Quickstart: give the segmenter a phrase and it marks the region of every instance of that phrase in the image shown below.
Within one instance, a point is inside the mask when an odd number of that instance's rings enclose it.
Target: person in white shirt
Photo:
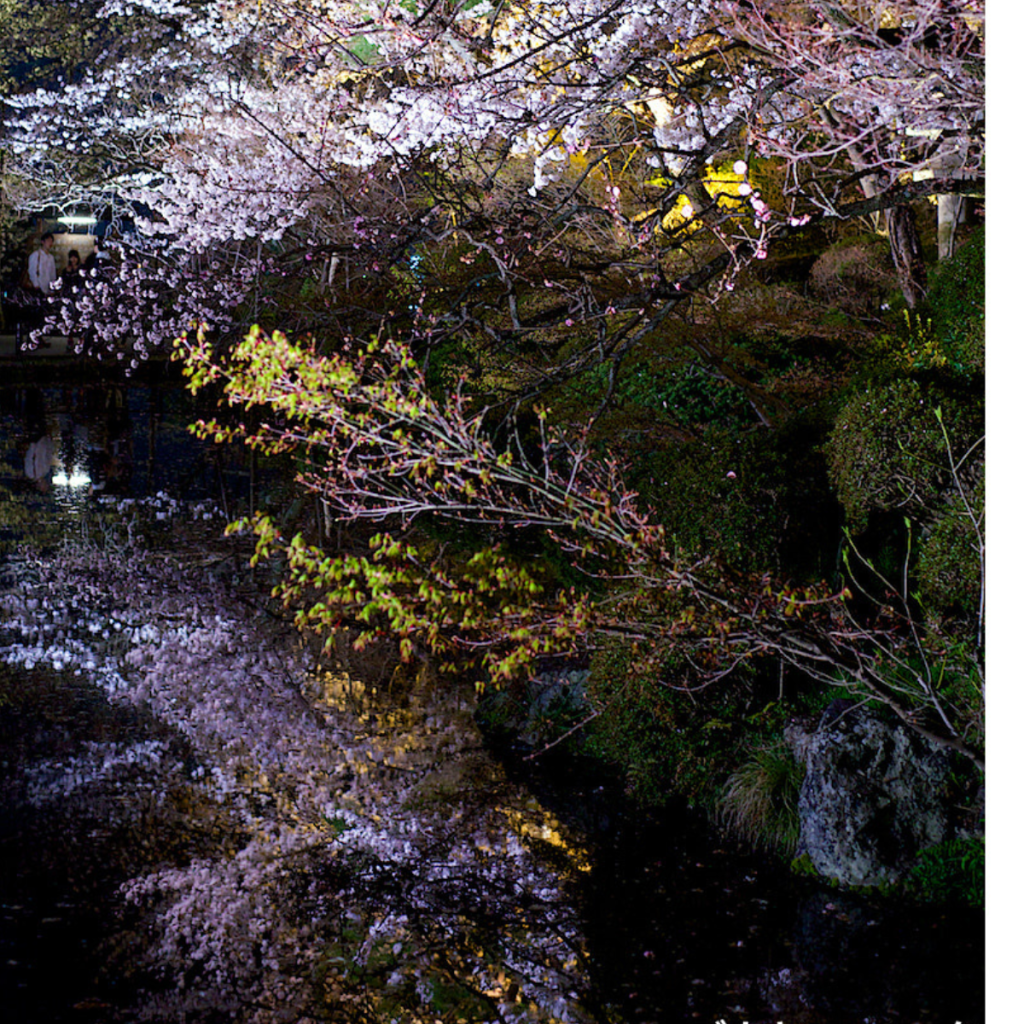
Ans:
[[[44,295],[48,295],[57,276],[55,260],[51,253],[54,243],[54,235],[48,231],[40,240],[40,248],[30,255],[28,267],[29,278],[33,287],[39,290]]]

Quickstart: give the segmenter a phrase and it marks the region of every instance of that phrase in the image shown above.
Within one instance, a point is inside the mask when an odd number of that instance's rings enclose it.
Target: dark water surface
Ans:
[[[561,820],[577,823],[594,840],[592,870],[578,880],[579,905],[593,962],[594,981],[605,1000],[619,1008],[625,1022],[693,1021],[782,1024],[979,1024],[984,1018],[984,926],[982,912],[972,909],[924,907],[839,890],[797,877],[771,858],[737,850],[697,813],[681,806],[645,815],[629,808],[610,784],[573,779],[570,771],[526,770],[532,787]]]
[[[0,364],[0,492],[21,496],[24,505],[39,509],[47,496],[59,508],[85,496],[108,495],[141,498],[163,492],[179,500],[209,498],[221,504],[227,495],[235,497],[249,486],[247,461],[243,453],[217,450],[194,439],[187,427],[197,415],[200,403],[185,391],[173,364],[156,364],[134,379],[115,381],[95,366],[69,363],[65,366]]]
[[[563,883],[589,986],[576,1017],[571,998],[558,1020],[654,1024],[699,1021],[709,1024],[979,1024],[983,1019],[983,927],[980,913],[888,903],[797,879],[771,860],[734,850],[685,807],[647,815],[632,811],[610,782],[586,767],[560,761],[528,766],[512,755],[480,751],[452,789],[465,804],[467,786],[508,817],[533,817],[536,852]],[[147,800],[143,766],[96,786],[69,784],[67,799],[34,800],[25,766],[73,759],[92,743],[162,744],[188,762],[189,751],[167,723],[139,708],[113,703],[97,685],[42,666],[0,665],[0,1005],[5,1019],[22,1023],[131,1021],[130,1001],[140,980],[128,968],[144,940],[123,922],[118,885],[167,861],[185,863],[203,844],[203,827],[180,800]],[[0,560],[20,537],[42,535],[51,541],[75,522],[83,506],[107,496],[141,499],[159,492],[179,500],[200,499],[237,511],[256,490],[244,459],[211,452],[186,433],[192,402],[166,375],[125,386],[48,367],[34,376],[0,384]],[[515,1015],[505,1006],[434,1000],[416,1021],[452,1023],[543,1019]],[[398,711],[382,692],[359,720],[378,722],[380,746]],[[451,780],[435,765],[433,786],[416,791],[434,813]],[[482,921],[479,891],[466,890],[459,919]],[[335,1006],[317,1020],[387,1022]],[[198,1011],[183,1018],[201,1024],[249,1017]],[[559,831],[571,836],[580,855],[563,855]],[[10,561],[2,589],[17,588]],[[277,1019],[302,1021],[283,1007]],[[121,965],[113,977],[103,966],[111,961]]]

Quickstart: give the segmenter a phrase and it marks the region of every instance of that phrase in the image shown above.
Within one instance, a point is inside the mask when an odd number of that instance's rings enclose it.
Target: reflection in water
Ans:
[[[215,496],[220,507],[239,511],[254,493],[249,456],[234,449],[216,452],[190,435],[188,427],[197,417],[194,401],[182,388],[165,382],[106,382],[96,377],[73,384],[61,383],[55,372],[40,367],[33,384],[0,382],[0,554],[26,540],[48,548],[67,535],[78,535],[102,499],[147,499],[161,493],[175,500],[201,500]]]
[[[66,547],[60,560],[41,560],[1,600],[0,658],[10,666],[74,674],[101,687],[112,707],[147,713],[134,728],[79,737],[67,748],[27,750],[0,790],[8,816],[59,815],[79,844],[99,829],[117,834],[129,857],[112,898],[123,924],[112,948],[130,948],[130,962],[114,956],[106,966],[114,978],[130,966],[143,991],[118,994],[112,980],[102,999],[122,1006],[120,1020],[190,1021],[299,1019],[360,1021],[494,1020],[580,1024],[601,1019],[588,1005],[585,949],[565,883],[588,855],[553,816],[513,783],[484,749],[471,715],[471,695],[384,663],[373,673],[312,673],[303,652],[293,650],[290,631],[275,631],[197,569],[136,553],[103,558]],[[153,830],[153,803],[189,837],[165,858],[141,845]],[[48,853],[67,856],[67,839]]]
[[[25,455],[24,464],[25,476],[34,483],[43,493],[49,489],[49,477],[55,463],[53,441],[47,432],[39,433],[33,430],[30,435],[37,434],[36,439],[30,443]]]
[[[17,489],[17,474],[9,472],[17,462],[10,455],[24,450],[23,477],[44,494],[54,487],[92,493],[129,493],[132,472],[132,438],[126,386],[91,385],[58,389],[28,388],[3,389],[1,442],[7,449],[5,483]]]
[[[89,474],[78,466],[74,466],[69,475],[63,468],[57,471],[53,478],[55,486],[64,487],[74,490],[88,487],[92,488],[93,482]]]
[[[66,1002],[103,1001],[105,1022],[268,1023],[279,1020],[469,1024],[665,1024],[722,1019],[810,1024],[982,1022],[977,918],[911,911],[794,882],[778,867],[720,847],[694,816],[638,820],[585,778],[525,786],[485,749],[472,719],[472,694],[382,659],[350,662],[318,673],[284,630],[223,590],[205,566],[133,552],[109,559],[67,548],[61,560],[38,560],[0,595],[0,662],[29,676],[55,679],[52,695],[28,705],[15,734],[23,748],[0,773],[0,820],[15,831],[0,860],[48,825],[53,833],[6,877],[19,878],[46,862],[48,879],[70,873],[97,848],[106,851],[106,864],[92,864],[107,908],[97,926],[103,984],[81,978]],[[63,710],[68,692],[88,686],[98,707],[91,719]],[[80,911],[82,879],[55,895],[57,902]],[[29,927],[70,915],[43,902]],[[4,903],[23,905],[25,893],[0,887]],[[8,960],[19,964],[23,947],[7,945]],[[71,956],[83,940],[72,932]]]
[[[651,824],[625,815],[592,780],[519,779],[486,750],[472,719],[473,695],[387,661],[356,660],[316,672],[285,630],[222,587],[205,550],[146,555],[125,542],[117,555],[67,545],[59,558],[0,562],[0,685],[3,750],[0,772],[0,989],[16,993],[16,1019],[209,1024],[276,1021],[506,1024],[747,1020],[805,1024],[981,1022],[976,920],[886,911],[856,898],[799,887],[762,861],[720,849],[692,818]],[[158,489],[218,493],[221,481],[169,406],[178,399],[150,388],[0,388],[0,543],[67,527],[87,505],[122,511],[128,538],[134,497]],[[165,496],[157,519],[185,510]]]

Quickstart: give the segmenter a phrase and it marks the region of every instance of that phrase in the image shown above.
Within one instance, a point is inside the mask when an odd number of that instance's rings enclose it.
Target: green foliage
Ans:
[[[932,903],[959,903],[974,907],[983,907],[985,902],[985,838],[957,838],[927,849],[921,853],[904,884],[905,891],[922,901]]]
[[[919,314],[913,314],[908,310],[904,310],[905,336],[900,340],[898,362],[900,369],[911,372],[938,369],[948,366],[949,362],[931,319],[925,319]]]
[[[659,361],[644,359],[628,366],[621,374],[616,390],[617,401],[640,410],[651,410],[666,414],[680,424],[712,424],[731,427],[750,426],[757,420],[748,400],[739,387],[710,373],[698,362],[686,360]],[[592,397],[599,397],[605,383],[602,367],[591,371],[597,382],[597,393]]]
[[[836,681],[847,688],[847,694],[881,710],[873,701],[883,695],[896,696],[915,722],[930,723],[940,736],[951,733],[973,750],[980,770],[984,736],[982,621],[980,604],[971,614],[957,618],[945,617],[923,602],[921,593],[909,591],[916,579],[914,571],[914,545],[908,521],[905,525],[903,559],[890,571],[884,571],[876,561],[867,558],[849,536],[842,552],[849,583],[876,605],[882,621],[897,621],[900,631],[909,634],[905,643],[895,642],[873,657],[871,676],[865,677],[863,667],[853,673],[837,667]]]
[[[178,341],[191,389],[221,382],[230,406],[259,407],[265,419],[254,428],[199,421],[196,432],[219,441],[242,436],[254,450],[274,455],[297,450],[303,462],[299,482],[330,504],[340,522],[407,523],[415,517],[456,523],[479,542],[448,557],[413,536],[376,535],[369,555],[332,556],[297,536],[287,542],[268,518],[258,515],[234,528],[250,527],[257,536],[256,559],[284,554],[288,573],[275,594],[298,608],[296,624],[332,635],[343,624],[360,624],[359,645],[387,634],[398,638],[403,659],[411,658],[415,643],[442,657],[444,668],[454,668],[456,652],[478,652],[477,663],[495,680],[509,680],[540,654],[569,651],[591,625],[592,603],[572,591],[545,586],[523,545],[495,545],[488,536],[547,535],[568,560],[617,586],[630,577],[648,587],[649,571],[659,572],[678,585],[692,586],[688,570],[666,565],[662,528],[651,525],[623,484],[616,464],[581,448],[575,452],[564,436],[546,426],[547,410],[536,408],[537,453],[531,463],[520,435],[501,451],[486,432],[483,414],[473,412],[458,391],[439,402],[429,394],[424,376],[408,347],[377,337],[354,353],[324,357],[256,328],[221,362],[203,336]]]
[[[978,532],[966,511],[951,504],[950,510],[939,518],[921,543],[917,571],[921,595],[928,605],[944,611],[951,610],[972,615],[977,609],[982,595],[982,562]],[[967,494],[968,505],[980,521],[984,509],[983,482]]]
[[[658,684],[656,673],[660,667],[657,663],[644,665],[628,644],[608,644],[593,662],[588,689],[591,704],[605,709],[589,729],[585,749],[588,754],[614,766],[622,773],[631,795],[643,804],[660,805],[679,791],[678,772],[685,772],[691,785],[700,792],[714,771],[714,748],[717,744],[716,726],[709,724],[707,729],[691,728],[685,732],[680,727],[689,710],[685,696]]]
[[[761,696],[756,671],[738,671],[711,690],[687,686],[688,666],[683,647],[644,645],[615,642],[604,644],[592,661],[587,695],[594,708],[604,710],[588,728],[584,749],[588,754],[616,767],[625,779],[631,796],[641,804],[659,805],[677,796],[713,808],[729,775],[740,767],[743,751],[754,745],[768,747],[780,740],[782,728],[795,708]]]
[[[85,0],[76,4],[56,4],[46,0],[1,0],[0,5],[0,85],[5,95],[52,83],[58,76],[71,80],[87,65],[93,65],[104,56],[103,48],[109,46],[121,28],[121,19],[115,19],[112,28],[95,16],[100,4],[97,0]]]
[[[355,642],[356,650],[385,635],[398,639],[402,661],[411,661],[417,643],[441,658],[441,670],[467,669],[473,661],[453,661],[462,643],[473,637],[482,649],[480,660],[492,679],[510,679],[538,655],[564,649],[587,617],[586,602],[563,592],[545,597],[542,586],[530,570],[500,548],[485,546],[462,558],[448,559],[385,533],[372,537],[370,555],[331,555],[296,535],[286,544],[272,521],[263,514],[231,525],[228,532],[251,529],[257,537],[253,563],[283,552],[288,573],[272,593],[294,608],[296,626],[327,635],[326,649],[333,647],[338,630],[350,624],[361,628]],[[548,615],[547,629],[536,629],[537,618]]]
[[[798,799],[805,770],[785,747],[777,745],[756,751],[751,758],[730,775],[719,803],[719,818],[728,830],[755,847],[774,851],[785,857],[792,857],[799,837]]]
[[[804,853],[791,860],[790,869],[793,874],[799,877],[813,878],[819,880],[823,878],[814,866],[809,854]]]
[[[980,665],[974,656],[973,644],[966,642],[959,644],[950,644],[937,668],[938,678],[936,688],[940,698],[958,720],[964,723],[963,732],[968,740],[981,746],[984,739],[984,692]]]
[[[454,338],[430,349],[429,358],[425,363],[425,381],[430,393],[436,397],[443,395],[461,375],[468,372],[472,364],[473,354],[464,342]]]
[[[834,552],[834,538],[841,514],[829,489],[825,465],[820,449],[824,429],[813,417],[797,417],[774,431],[736,435],[723,431],[708,431],[691,443],[643,452],[635,459],[630,480],[674,542],[684,551],[714,557],[731,566],[751,571],[785,571],[806,578],[822,577]]]
[[[869,385],[849,400],[840,412],[826,447],[829,475],[854,534],[866,529],[871,512],[904,509],[918,517],[938,509],[953,487],[952,466],[957,465],[964,476],[977,472],[978,450],[972,448],[983,433],[983,418],[979,400],[969,395],[964,396],[905,377],[880,385]],[[975,452],[972,463],[965,466],[960,460],[969,452]]]
[[[929,297],[929,302],[933,315],[935,331],[944,355],[954,367],[966,373],[982,373],[984,369],[985,349],[985,232],[977,229],[950,260],[941,265]]]

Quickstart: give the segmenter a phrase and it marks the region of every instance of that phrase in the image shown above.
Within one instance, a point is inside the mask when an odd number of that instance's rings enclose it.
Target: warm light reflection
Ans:
[[[591,870],[588,851],[584,846],[568,837],[565,827],[554,814],[540,806],[536,801],[529,800],[526,813],[516,808],[501,808],[513,829],[521,838],[545,844],[562,852],[568,859],[576,871],[587,873]]]

